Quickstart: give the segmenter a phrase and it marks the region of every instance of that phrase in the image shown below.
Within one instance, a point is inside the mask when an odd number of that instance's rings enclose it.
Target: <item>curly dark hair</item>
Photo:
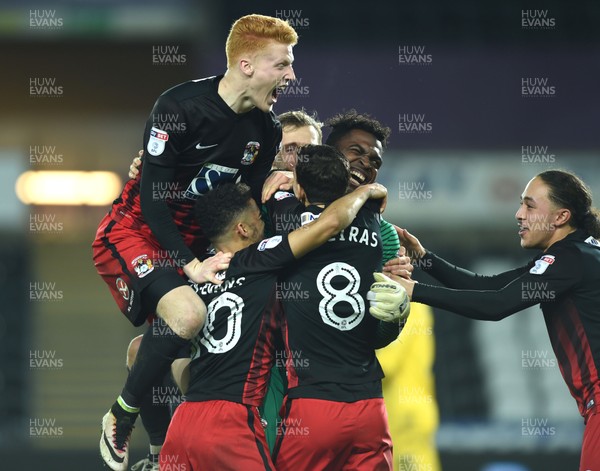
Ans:
[[[200,197],[197,201],[194,209],[196,218],[203,232],[211,242],[223,236],[234,219],[246,210],[252,197],[251,189],[248,185],[241,183],[236,184],[232,183],[224,183]]]
[[[367,114],[360,114],[354,109],[336,115],[325,122],[325,126],[332,129],[326,141],[326,145],[336,146],[339,140],[349,132],[355,129],[359,129],[372,134],[381,142],[384,149],[387,144],[387,140],[391,133],[391,129],[385,126],[376,119]]]

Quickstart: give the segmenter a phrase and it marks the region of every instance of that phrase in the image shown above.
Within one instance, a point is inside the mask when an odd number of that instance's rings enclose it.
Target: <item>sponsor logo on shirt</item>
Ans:
[[[135,258],[131,263],[133,265],[135,273],[137,274],[140,279],[144,277],[153,271],[154,267],[151,260],[149,259],[147,254],[143,254]]]
[[[551,255],[543,255],[540,259],[536,261],[534,266],[530,269],[529,273],[537,275],[543,274],[549,266],[553,264],[555,260],[555,256]]]
[[[264,251],[264,250],[273,248],[280,244],[282,241],[282,236],[278,235],[280,236],[276,236],[266,239],[262,240],[259,244],[257,248],[258,251]]]
[[[203,150],[211,148],[218,146],[218,142],[217,144],[203,146],[201,143],[199,143],[196,145],[196,149],[201,150]]]
[[[131,312],[131,311],[133,307],[135,294],[135,290],[131,290],[131,292],[129,302],[127,309],[127,312]]]
[[[150,154],[154,156],[158,156],[162,154],[165,148],[165,144],[169,138],[168,133],[162,130],[155,127],[151,127],[150,137],[147,146],[147,150]]]
[[[122,296],[125,300],[129,300],[130,294],[129,288],[126,283],[123,279],[119,277],[116,281],[116,286],[118,290]]]
[[[600,247],[600,242],[596,239],[593,237],[591,236],[586,239],[585,240],[584,242],[597,247]]]
[[[302,226],[308,224],[319,217],[320,215],[321,214],[316,214],[309,212],[303,212],[301,215],[301,224]]]
[[[256,159],[258,155],[260,147],[260,143],[255,141],[251,141],[246,144],[245,148],[241,162],[242,165],[251,165]]]
[[[592,399],[586,404],[586,410],[588,410],[595,405],[595,401],[596,400]]]

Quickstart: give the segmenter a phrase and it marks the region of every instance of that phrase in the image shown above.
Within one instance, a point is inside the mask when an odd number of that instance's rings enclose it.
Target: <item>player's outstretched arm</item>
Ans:
[[[410,279],[410,274],[407,270],[406,263],[406,256],[410,257],[410,260],[418,260],[417,266],[448,288],[478,290],[497,290],[503,287],[526,272],[528,268],[524,266],[495,275],[490,276],[478,274],[457,266],[449,262],[424,248],[418,239],[407,230],[394,225],[400,239],[402,246],[406,248],[406,254],[388,261],[383,268],[383,273],[395,280],[399,277]]]
[[[411,300],[453,312],[464,317],[480,320],[497,321],[526,308],[540,303],[544,296],[550,296],[554,299],[558,299],[579,282],[579,274],[576,267],[580,260],[577,253],[568,253],[558,262],[554,263],[541,275],[535,272],[527,271],[500,289],[492,290],[464,289],[453,289],[437,286],[433,286],[398,277],[392,276],[394,280],[402,284]],[[565,274],[576,274],[571,276]]]
[[[310,223],[299,228],[289,234],[289,242],[292,252],[296,258],[300,258],[307,253],[323,244],[329,239],[337,234],[342,230],[349,226],[367,200],[371,198],[376,199],[384,199],[387,195],[387,189],[383,186],[377,183],[362,186],[332,203],[321,213],[319,217]]]

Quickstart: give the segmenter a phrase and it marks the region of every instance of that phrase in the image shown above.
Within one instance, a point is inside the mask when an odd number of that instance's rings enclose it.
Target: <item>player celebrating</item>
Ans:
[[[365,206],[350,226],[282,274],[279,279],[284,315],[283,331],[288,382],[288,397],[274,454],[277,469],[286,470],[311,469],[392,469],[392,448],[381,390],[382,371],[373,349],[383,347],[398,336],[399,324],[385,325],[387,332],[376,341],[379,324],[372,316],[365,316],[365,299],[374,275],[381,265],[382,249],[379,228],[380,222],[379,213]],[[294,192],[302,203],[289,194],[279,192],[269,201],[271,217],[277,229],[277,220],[301,221],[303,225],[321,217],[322,211],[331,201],[327,184],[315,188],[312,183],[328,173],[327,162],[322,162],[321,166],[305,166],[305,148],[301,148],[294,171]],[[395,318],[406,315],[406,305]]]
[[[438,419],[438,411],[433,380],[434,336],[421,333],[433,329],[433,317],[430,307],[420,304],[412,305],[411,314],[397,342],[377,351],[377,357],[385,373],[383,392],[389,419],[390,431],[395,445],[394,450],[395,469],[410,468],[417,460],[428,465],[431,471],[440,470],[440,465],[434,443]],[[390,130],[370,116],[352,110],[335,116],[325,122],[332,129],[326,141],[345,154],[350,162],[353,186],[374,181],[384,162],[384,153]],[[381,231],[384,263],[392,259],[399,263],[398,270],[404,276],[410,278],[413,268],[407,255],[405,247],[401,247],[394,226],[382,218]],[[401,401],[402,392],[408,387],[421,390],[432,401]]]
[[[322,129],[323,123],[317,121],[316,117],[309,115],[303,110],[297,110],[281,113],[278,117],[282,127],[282,138],[280,150],[274,161],[274,168],[288,171],[292,171],[297,159],[297,151],[299,147],[309,144],[318,145],[322,144]]]
[[[600,380],[598,372],[600,365],[600,241],[600,219],[598,211],[593,208],[591,193],[584,183],[573,174],[558,170],[548,170],[537,175],[526,185],[516,216],[522,248],[542,251],[525,266],[493,276],[482,276],[454,266],[424,249],[417,239],[405,230],[403,242],[425,259],[428,272],[447,287],[432,286],[398,278],[413,300],[451,311],[466,317],[483,320],[499,320],[535,304],[540,304],[550,338],[562,375],[578,405],[579,410],[586,423],[583,439],[580,467],[581,471],[593,469],[600,464]],[[386,269],[393,275],[395,268],[391,263]]]
[[[376,352],[379,361],[386,375],[382,382],[391,435],[395,444],[394,451],[395,469],[414,462],[415,458],[425,459],[433,471],[440,468],[439,460],[434,442],[438,418],[437,404],[435,400],[415,403],[399,399],[407,384],[422,390],[430,397],[434,397],[434,388],[432,367],[434,355],[434,336],[421,333],[433,328],[433,319],[431,308],[422,304],[412,305],[411,313],[401,334],[399,340]],[[331,129],[327,142],[342,152],[350,162],[352,175],[351,185],[355,187],[375,180],[384,160],[384,154],[390,130],[370,115],[351,110],[330,118],[325,124]],[[413,267],[400,244],[394,226],[382,218],[380,227],[384,262],[395,258],[401,265],[402,275],[410,277]],[[275,419],[280,422],[278,413],[284,393],[285,379],[279,380],[278,372],[274,368],[265,400],[263,417],[267,419],[267,439],[271,447]],[[289,142],[293,144],[303,144],[302,140],[315,135],[306,119],[288,120],[280,116],[283,128],[283,143],[289,133]],[[276,161],[280,168],[293,169],[295,153],[289,152]],[[409,352],[412,359],[399,363],[398,358],[406,358]],[[415,351],[419,361],[413,359]]]
[[[279,322],[275,290],[278,271],[335,235],[351,223],[360,208],[369,196],[384,197],[387,191],[379,185],[370,185],[348,195],[330,205],[317,221],[290,234],[262,240],[264,226],[259,211],[246,186],[222,185],[197,202],[197,216],[211,241],[218,250],[235,253],[220,285],[209,283],[195,287],[208,307],[207,323],[193,342],[192,361],[190,365],[190,383],[186,393],[187,401],[178,408],[172,420],[160,458],[161,464],[182,465],[189,469],[250,470],[274,469],[268,450],[257,409],[264,395],[270,367],[273,362],[273,338]],[[347,161],[333,149],[325,146],[312,146],[307,152],[307,165],[313,166],[324,162],[328,164],[327,182],[337,197],[344,194],[349,176]]]
[[[352,110],[339,114],[327,120],[326,125],[332,129],[325,143],[336,148],[346,157],[350,164],[351,176],[349,190],[354,189],[360,185],[374,182],[383,163],[383,154],[391,130],[369,115],[359,113],[355,110]],[[287,153],[276,160],[277,169],[292,171],[296,160],[296,150],[298,146],[310,143],[306,139],[322,136],[320,128],[318,135],[311,128],[315,128],[319,123],[313,123],[306,114],[302,115],[297,111],[292,115],[282,114],[285,136],[287,124],[287,131],[295,133],[288,137],[289,144],[286,149],[282,146],[282,153],[287,150]],[[381,236],[384,243],[383,260],[387,261],[396,256],[400,247],[399,240],[393,225],[382,219],[381,228]],[[262,197],[263,202],[267,201],[277,189],[284,189],[269,181],[263,188]],[[407,262],[403,264],[405,270],[412,271],[412,266]],[[282,143],[287,140],[284,135]]]
[[[351,170],[351,178],[349,188],[353,189],[360,185],[371,183],[375,180],[383,161],[382,157],[391,130],[370,116],[352,110],[335,116],[326,122],[331,131],[327,142],[342,152],[350,164]],[[278,116],[282,126],[283,135],[280,151],[275,160],[274,167],[292,172],[296,163],[298,147],[308,144],[320,144],[322,137],[321,123],[303,110],[284,112]],[[268,391],[261,412],[267,423],[266,432],[270,449],[273,449],[276,435],[276,426],[280,419],[278,415],[285,392],[285,377],[274,367],[271,376]],[[382,218],[380,224],[383,253],[383,263],[399,255],[400,246],[397,234],[393,226]],[[402,256],[399,260],[410,277],[413,267],[407,257]],[[129,177],[133,178],[137,177],[140,159],[136,158],[131,165]],[[266,184],[263,193],[263,199],[277,188]],[[265,211],[265,219],[270,231],[278,227],[271,228],[271,222]],[[422,315],[423,305],[416,311]],[[274,220],[274,226],[283,225]],[[397,393],[390,401],[394,404]],[[287,216],[281,216],[282,221]]]
[[[195,222],[192,213],[194,202],[209,190],[220,184],[240,178],[249,185],[255,198],[259,198],[262,185],[274,159],[281,136],[280,127],[272,111],[279,89],[294,79],[292,47],[297,43],[297,34],[289,24],[279,19],[258,15],[247,15],[233,24],[226,43],[227,69],[224,75],[191,81],[172,88],[161,95],[155,104],[144,133],[144,161],[140,179],[129,181],[109,213],[100,224],[93,246],[95,264],[122,311],[134,325],[140,325],[155,312],[168,326],[171,331],[149,329],[142,340],[137,357],[121,395],[104,418],[100,447],[103,460],[115,471],[127,469],[129,436],[144,396],[157,381],[161,382],[177,353],[199,331],[205,320],[204,306],[181,274],[195,282],[216,281],[212,273],[227,266],[229,254],[218,254],[215,259],[202,263],[196,256],[204,253],[208,243]]]
[[[292,170],[296,159],[296,154],[298,147],[308,144],[321,145],[322,137],[321,123],[302,110],[284,112],[277,117],[281,124],[282,130],[282,138],[279,152],[276,156],[273,164],[274,168],[282,170]],[[285,369],[273,368],[266,397],[260,409],[261,414],[266,420],[265,432],[270,451],[272,450],[275,442],[277,424],[279,416],[279,412],[284,395],[285,383]],[[150,435],[156,435],[162,444],[170,419],[167,408],[149,404],[143,404],[141,411],[142,420],[146,416],[161,418],[157,423],[144,421],[144,425]],[[129,178],[138,178],[143,151],[140,151],[139,156],[135,158],[130,166]],[[136,348],[139,343],[139,337],[132,341],[128,350],[128,361],[135,357]],[[265,207],[261,207],[265,212],[263,220],[269,222]],[[269,226],[266,231],[266,235],[272,235],[272,230]],[[156,410],[151,414],[146,410],[151,407]],[[155,447],[151,444],[151,450],[156,451]],[[153,460],[158,461],[157,455]]]

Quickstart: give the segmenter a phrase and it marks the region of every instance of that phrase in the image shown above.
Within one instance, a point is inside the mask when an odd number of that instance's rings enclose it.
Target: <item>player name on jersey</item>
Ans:
[[[336,241],[343,242],[358,243],[373,247],[377,247],[379,244],[379,240],[378,233],[365,228],[356,227],[351,225],[336,236],[328,240],[328,242],[332,242]]]
[[[228,291],[235,287],[239,287],[242,286],[246,278],[243,276],[239,277],[226,280],[220,285],[216,285],[212,283],[206,283],[202,284],[192,283],[192,287],[199,295],[204,296],[211,294],[224,292]]]

